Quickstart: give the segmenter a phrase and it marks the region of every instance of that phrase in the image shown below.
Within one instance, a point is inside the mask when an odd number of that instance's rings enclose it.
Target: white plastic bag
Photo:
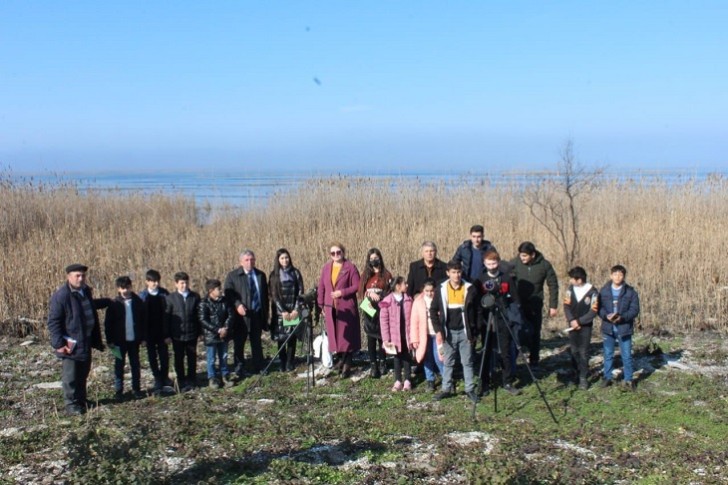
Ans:
[[[316,337],[313,342],[314,356],[316,358],[320,358],[323,366],[329,369],[333,367],[333,359],[331,354],[328,348],[328,338],[325,332]]]

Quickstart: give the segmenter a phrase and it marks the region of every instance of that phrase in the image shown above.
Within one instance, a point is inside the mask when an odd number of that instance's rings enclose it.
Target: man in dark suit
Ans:
[[[432,279],[438,284],[447,279],[447,266],[444,262],[437,258],[437,248],[434,242],[430,241],[424,241],[421,248],[422,259],[410,263],[407,281],[408,283],[407,293],[413,298],[423,290],[424,284],[428,279]]]
[[[262,331],[268,327],[269,299],[266,275],[255,267],[256,260],[254,252],[246,248],[239,256],[239,267],[233,270],[227,275],[224,285],[225,296],[235,309],[235,318],[233,331],[235,372],[241,378],[244,373],[244,348],[246,340],[250,337],[253,367],[256,374],[262,372],[264,365],[261,337]]]

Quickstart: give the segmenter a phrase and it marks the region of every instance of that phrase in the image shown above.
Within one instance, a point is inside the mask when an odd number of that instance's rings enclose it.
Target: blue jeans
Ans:
[[[227,365],[228,353],[228,343],[226,342],[219,343],[206,346],[207,375],[208,379],[212,379],[216,377],[216,375],[221,376],[228,376],[229,372]],[[219,373],[216,374],[215,363],[216,356],[219,361]]]
[[[615,336],[611,335],[603,334],[604,368],[603,373],[604,379],[608,380],[612,379],[615,345],[618,340],[621,357],[624,368],[624,382],[631,382],[633,378],[632,343],[632,336],[630,335],[619,337],[615,328],[613,331]]]
[[[123,380],[126,357],[128,354],[129,363],[131,370],[132,389],[135,391],[140,391],[140,369],[139,346],[139,342],[126,342],[118,344],[121,354],[121,359],[116,358],[114,367],[115,379],[115,391],[123,391]]]
[[[473,350],[464,330],[447,330],[447,335],[444,343],[445,355],[444,370],[442,384],[443,391],[449,390],[453,388],[453,373],[455,362],[456,354],[459,354],[461,365],[462,363],[465,385],[465,391],[470,392],[475,390],[473,363]]]
[[[444,364],[440,359],[438,355],[436,339],[434,335],[428,335],[427,342],[426,352],[423,365],[424,365],[425,377],[427,381],[434,381],[437,374],[444,375]]]

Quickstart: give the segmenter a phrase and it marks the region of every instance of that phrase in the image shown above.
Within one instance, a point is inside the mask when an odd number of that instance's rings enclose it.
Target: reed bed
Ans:
[[[369,247],[380,247],[386,264],[393,274],[406,274],[409,262],[418,258],[421,241],[435,240],[442,260],[450,258],[473,224],[483,223],[488,237],[506,258],[514,257],[519,243],[530,239],[555,266],[564,290],[567,268],[557,244],[529,213],[521,198],[523,186],[491,183],[487,178],[463,180],[462,185],[428,183],[414,180],[335,177],[304,181],[295,189],[276,193],[265,202],[242,209],[197,207],[192,199],[184,196],[81,192],[71,185],[18,182],[0,175],[0,247],[0,319],[4,333],[44,335],[49,294],[64,280],[63,267],[74,261],[90,265],[90,283],[99,295],[113,296],[115,276],[129,274],[140,290],[148,267],[160,270],[165,287],[173,286],[172,275],[179,270],[189,272],[193,289],[201,290],[207,277],[223,278],[235,265],[241,249],[250,248],[256,252],[259,269],[270,271],[276,249],[286,246],[309,286],[316,283],[330,243],[339,240],[347,249],[347,256],[360,267]],[[620,262],[628,268],[627,280],[639,290],[643,309],[640,323],[644,330],[664,329],[673,332],[728,328],[728,266],[721,258],[728,253],[728,181],[718,176],[702,181],[644,183],[639,180],[603,180],[579,200],[582,253],[577,263],[585,267],[594,285],[601,286],[608,278],[609,267]],[[553,325],[562,325],[561,316]]]

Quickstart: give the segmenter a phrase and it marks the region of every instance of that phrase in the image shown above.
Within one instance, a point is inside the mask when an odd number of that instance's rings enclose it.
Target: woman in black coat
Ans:
[[[271,308],[271,339],[278,342],[280,353],[281,371],[295,371],[295,354],[297,341],[301,334],[300,315],[304,285],[300,271],[294,267],[289,252],[282,247],[276,253],[273,270],[269,276],[269,281]]]

